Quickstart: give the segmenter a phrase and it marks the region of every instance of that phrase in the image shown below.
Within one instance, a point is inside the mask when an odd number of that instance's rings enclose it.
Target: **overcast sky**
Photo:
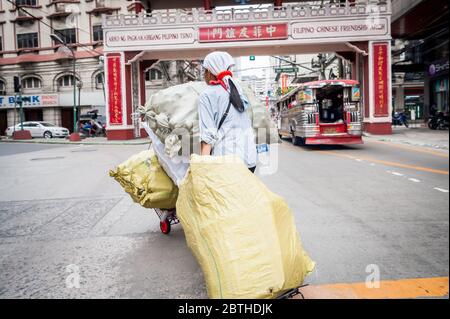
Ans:
[[[240,59],[239,67],[240,65],[240,70],[235,69],[235,73],[239,76],[246,76],[255,75],[259,77],[263,77],[263,68],[269,69],[270,65],[270,60],[269,56],[256,56],[254,61],[250,61],[250,56],[244,56],[242,57],[235,57],[236,60]]]

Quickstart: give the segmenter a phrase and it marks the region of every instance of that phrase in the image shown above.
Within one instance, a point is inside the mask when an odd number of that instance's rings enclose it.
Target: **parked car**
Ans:
[[[28,121],[23,123],[23,129],[30,131],[32,137],[43,137],[48,139],[55,137],[67,137],[69,134],[69,130],[66,128],[57,126],[51,123],[39,121]],[[7,136],[11,137],[14,131],[21,130],[21,125],[20,123],[16,125],[8,127],[5,132]]]

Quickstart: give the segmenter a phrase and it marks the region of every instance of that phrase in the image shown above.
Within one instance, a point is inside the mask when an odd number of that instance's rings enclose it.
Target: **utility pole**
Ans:
[[[23,101],[21,89],[21,81],[20,76],[14,76],[14,81],[15,103],[15,108],[14,112],[16,112],[17,103],[18,105],[19,103],[19,108],[20,124],[21,128],[20,131],[15,131],[15,124],[14,126],[13,139],[18,140],[32,139],[32,137],[30,131],[26,130],[23,129],[23,123],[24,119],[23,112],[23,106],[22,108]],[[27,100],[29,101],[30,99],[28,96]]]
[[[22,102],[21,85],[21,81],[19,76],[14,76],[14,90],[16,94],[15,95],[15,108],[18,103],[19,105],[19,116],[21,129],[23,132],[23,113]]]
[[[76,59],[74,50],[66,43],[66,41],[55,34],[50,34],[51,39],[55,41],[55,43],[58,43],[69,49],[72,55],[73,81],[73,132],[70,136],[69,139],[72,141],[80,141],[80,136],[78,132],[77,117],[77,107],[76,92],[77,88],[76,67]]]

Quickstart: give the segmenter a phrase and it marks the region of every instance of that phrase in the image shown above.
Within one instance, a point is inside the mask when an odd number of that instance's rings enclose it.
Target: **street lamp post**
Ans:
[[[81,140],[80,136],[78,132],[77,119],[76,91],[77,87],[76,72],[76,63],[75,54],[74,50],[70,47],[69,47],[65,41],[55,34],[51,34],[50,36],[55,42],[60,44],[69,49],[72,55],[73,75],[73,132],[70,136],[69,139],[72,141],[79,141]]]
[[[81,111],[81,94],[82,82],[80,81],[79,80],[77,85],[78,91],[78,100],[77,111],[77,115],[76,122],[78,123]],[[79,128],[78,124],[77,127],[77,133],[79,129]]]

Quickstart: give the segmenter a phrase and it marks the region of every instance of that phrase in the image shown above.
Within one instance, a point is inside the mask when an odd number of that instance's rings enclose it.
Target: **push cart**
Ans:
[[[300,295],[302,299],[305,299],[304,296],[300,290],[302,288],[308,286],[308,284],[305,284],[293,289],[292,289],[277,297],[276,299],[290,299],[298,295]]]
[[[170,210],[154,208],[156,209],[154,209],[158,216],[160,220],[160,229],[163,234],[169,234],[171,230],[171,225],[179,224],[179,220],[176,215],[176,209],[168,209]]]

